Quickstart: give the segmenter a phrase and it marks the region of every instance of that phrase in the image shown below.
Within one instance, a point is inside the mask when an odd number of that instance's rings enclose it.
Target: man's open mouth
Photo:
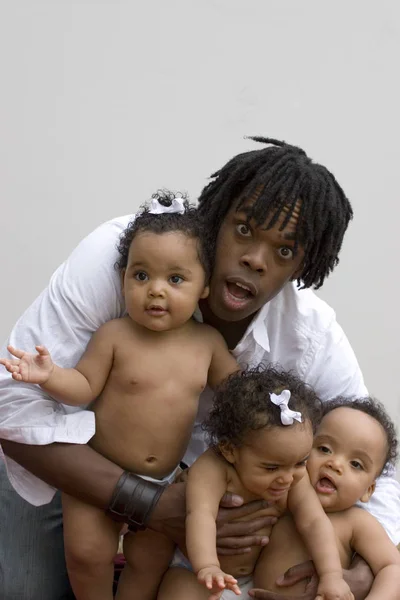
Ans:
[[[258,291],[256,287],[252,282],[239,278],[232,278],[227,278],[225,285],[225,301],[228,306],[233,309],[239,309],[244,307],[248,302],[253,300]]]

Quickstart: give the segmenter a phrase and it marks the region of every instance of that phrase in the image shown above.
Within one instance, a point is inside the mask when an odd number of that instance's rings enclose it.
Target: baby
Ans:
[[[58,402],[73,405],[86,405],[95,400],[91,408],[95,413],[97,431],[89,443],[94,449],[126,470],[158,482],[172,483],[191,435],[200,393],[207,384],[213,387],[238,368],[221,335],[210,326],[196,322],[193,318],[199,299],[207,297],[212,249],[196,210],[180,198],[165,193],[153,196],[151,209],[146,209],[127,227],[120,240],[118,262],[127,315],[123,318],[110,321],[96,331],[76,368],[63,369],[53,363],[49,351],[43,346],[36,346],[37,355],[8,346],[9,353],[17,358],[0,360],[15,380],[38,384]],[[110,519],[103,511],[65,494],[63,500],[65,552],[70,581],[77,600],[112,600],[113,560],[117,550],[121,525]],[[174,544],[162,535],[146,529],[124,537],[124,553],[127,561],[117,592],[118,600],[150,600],[156,596],[158,585],[173,553]]]
[[[342,569],[332,526],[324,512],[307,474],[306,465],[313,443],[313,431],[320,418],[321,403],[313,391],[293,374],[268,366],[233,374],[218,389],[212,410],[205,425],[211,439],[211,447],[194,464],[189,471],[187,486],[186,544],[189,561],[180,553],[175,554],[174,566],[165,577],[159,593],[158,600],[192,600],[219,599],[225,587],[240,595],[239,585],[246,582],[242,579],[253,573],[262,548],[254,546],[248,554],[229,556],[216,556],[216,517],[221,498],[227,492],[238,494],[247,502],[260,498],[269,502],[270,507],[262,512],[278,517],[289,510],[314,561],[319,576],[318,599],[349,599],[354,597],[342,577]],[[265,530],[261,535],[269,535],[271,530]]]
[[[397,443],[394,427],[381,404],[367,398],[354,401],[342,399],[333,400],[323,406],[324,416],[317,430],[307,467],[311,482],[322,505],[333,525],[343,568],[348,568],[355,552],[369,564],[375,578],[367,600],[395,600],[400,598],[400,554],[378,521],[366,511],[354,505],[358,501],[366,503],[374,492],[376,479],[389,462],[395,462]],[[302,595],[305,584],[301,582],[282,592],[275,584],[276,578],[290,567],[307,560],[309,554],[291,516],[287,515],[279,520],[273,529],[268,546],[264,549],[254,572],[254,587],[292,595]]]

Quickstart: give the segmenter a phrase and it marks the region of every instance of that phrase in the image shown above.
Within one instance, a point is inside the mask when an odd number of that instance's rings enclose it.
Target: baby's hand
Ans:
[[[218,600],[221,596],[225,588],[232,590],[236,595],[240,595],[241,593],[236,579],[232,576],[223,572],[220,568],[214,565],[202,568],[197,574],[198,581],[203,584],[211,591],[211,595],[209,596],[209,600]]]
[[[0,359],[0,364],[4,365],[7,370],[11,373],[13,378],[17,381],[22,381],[28,383],[40,384],[41,385],[47,382],[54,368],[54,365],[48,350],[43,346],[36,346],[37,355],[13,348],[10,344],[7,348],[8,352],[17,358],[13,359]]]
[[[324,575],[320,579],[315,600],[354,600],[354,597],[348,585],[339,574],[335,575]]]

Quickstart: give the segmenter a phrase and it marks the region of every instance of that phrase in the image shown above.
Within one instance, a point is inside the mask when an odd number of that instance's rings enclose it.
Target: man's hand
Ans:
[[[249,593],[250,596],[263,600],[295,600],[314,600],[317,594],[318,581],[312,561],[309,561],[288,569],[276,582],[277,586],[284,587],[288,587],[302,580],[306,579],[310,580],[306,587],[305,593],[300,596],[282,595],[282,593],[277,594],[266,590],[256,589],[252,589]],[[343,577],[349,586],[354,596],[355,600],[365,600],[369,592],[373,582],[373,575],[367,563],[360,557],[356,555],[349,569],[343,571]]]
[[[278,593],[271,592],[267,590],[257,589],[253,589],[248,592],[251,597],[263,600],[314,600],[317,594],[318,580],[312,561],[309,561],[295,566],[287,570],[284,575],[278,578],[276,582],[276,585],[284,587],[289,587],[300,581],[307,579],[310,580],[306,586],[304,594],[295,596],[289,595],[283,595],[283,591]]]
[[[277,521],[276,517],[261,517],[244,522],[230,522],[233,520],[256,512],[268,506],[265,501],[254,501],[243,506],[243,499],[238,496],[226,493],[222,499],[217,519],[217,552],[222,555],[242,554],[250,551],[252,546],[265,546],[269,541],[268,537],[255,534],[262,528],[271,525]],[[185,520],[186,514],[185,495],[186,483],[174,483],[165,489],[152,513],[148,522],[148,527],[165,535],[177,543],[181,548],[185,548]]]
[[[268,526],[272,526],[278,521],[276,517],[269,516],[259,517],[245,521],[233,521],[248,515],[250,515],[268,507],[268,502],[261,500],[254,501],[243,505],[243,499],[239,496],[226,493],[221,501],[217,519],[217,551],[219,555],[236,555],[250,552],[252,546],[265,546],[270,539],[266,536],[256,535],[259,530]]]
[[[151,514],[147,524],[149,528],[162,533],[175,542],[180,548],[185,548],[185,532],[186,502],[185,497],[186,483],[174,483],[165,488]]]

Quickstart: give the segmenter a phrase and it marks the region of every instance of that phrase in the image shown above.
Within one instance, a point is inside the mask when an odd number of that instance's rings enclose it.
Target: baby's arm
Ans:
[[[88,404],[99,395],[104,386],[111,368],[113,357],[113,345],[110,338],[113,321],[100,327],[98,331],[94,333],[83,356],[75,368],[62,368],[53,363],[49,351],[43,346],[36,346],[37,354],[28,353],[10,346],[8,348],[9,352],[17,358],[14,359],[0,359],[0,361],[12,375],[15,380],[39,385],[56,400],[65,404],[74,405],[81,405]]]
[[[206,326],[210,337],[210,342],[212,346],[212,356],[208,374],[208,385],[213,389],[219,385],[227,376],[234,372],[239,370],[239,366],[236,360],[229,351],[226,342],[220,333],[210,326]]]
[[[297,528],[300,533],[313,561],[319,577],[319,582],[316,599],[333,600],[349,600],[354,598],[347,583],[343,580],[342,568],[334,530],[332,524],[323,510],[317,495],[310,482],[307,472],[302,479],[289,491],[288,500],[288,507],[292,514]]]
[[[225,468],[222,461],[215,455],[214,451],[210,449],[200,456],[189,470],[186,492],[186,505],[187,509],[186,524],[186,546],[189,559],[198,578],[212,593],[211,599],[218,598],[225,587],[232,589],[238,596],[240,591],[237,585],[237,580],[221,571],[216,549],[216,519],[220,501],[226,490],[227,485]]]
[[[370,513],[360,508],[354,508],[349,511],[349,531],[352,526],[352,532],[351,547],[358,554],[368,563],[375,577],[371,590],[366,600],[400,600],[400,556],[399,552],[386,533],[384,529],[380,524]]]

